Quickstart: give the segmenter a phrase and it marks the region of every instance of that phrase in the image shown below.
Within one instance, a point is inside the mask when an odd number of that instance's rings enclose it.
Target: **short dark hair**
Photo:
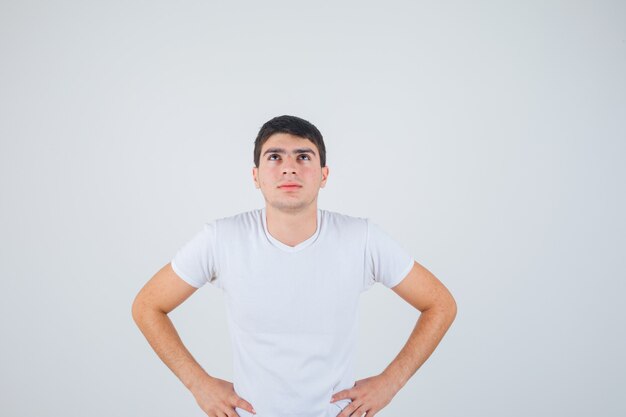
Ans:
[[[276,133],[286,133],[303,138],[308,139],[315,144],[318,149],[319,153],[321,167],[326,167],[326,151],[322,135],[318,129],[310,122],[299,117],[288,115],[283,115],[275,117],[268,121],[261,127],[255,140],[254,155],[254,163],[257,168],[259,167],[261,150],[263,145],[268,139],[272,135]]]

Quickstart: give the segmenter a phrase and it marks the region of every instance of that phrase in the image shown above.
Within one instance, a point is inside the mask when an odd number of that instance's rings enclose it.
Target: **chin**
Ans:
[[[277,209],[282,210],[288,211],[291,210],[298,210],[304,208],[308,205],[306,202],[302,201],[286,201],[283,200],[279,201],[273,201],[269,203],[272,206]]]

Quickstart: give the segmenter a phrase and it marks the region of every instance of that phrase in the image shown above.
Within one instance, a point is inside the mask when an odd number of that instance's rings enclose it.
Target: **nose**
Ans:
[[[294,161],[293,158],[289,157],[284,159],[286,160],[285,161],[282,170],[284,175],[285,174],[296,174],[297,172],[296,166]]]

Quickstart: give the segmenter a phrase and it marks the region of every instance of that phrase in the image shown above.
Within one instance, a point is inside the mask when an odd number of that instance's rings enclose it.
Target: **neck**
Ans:
[[[266,214],[266,219],[268,232],[276,239],[289,246],[295,246],[309,238],[314,234],[317,228],[317,205],[316,202],[298,211],[286,211],[267,204],[265,208]]]

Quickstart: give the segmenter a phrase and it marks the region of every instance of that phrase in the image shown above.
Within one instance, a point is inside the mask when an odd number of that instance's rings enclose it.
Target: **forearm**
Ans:
[[[383,375],[387,376],[391,384],[392,384],[398,392],[430,356],[437,346],[450,326],[456,315],[456,310],[433,307],[421,313],[413,330],[408,340],[402,349],[395,358],[383,372]]]
[[[133,318],[150,345],[158,356],[189,390],[193,390],[194,385],[208,378],[212,378],[198,363],[184,345],[179,335],[169,317],[161,311],[144,308],[137,312],[133,312]]]

